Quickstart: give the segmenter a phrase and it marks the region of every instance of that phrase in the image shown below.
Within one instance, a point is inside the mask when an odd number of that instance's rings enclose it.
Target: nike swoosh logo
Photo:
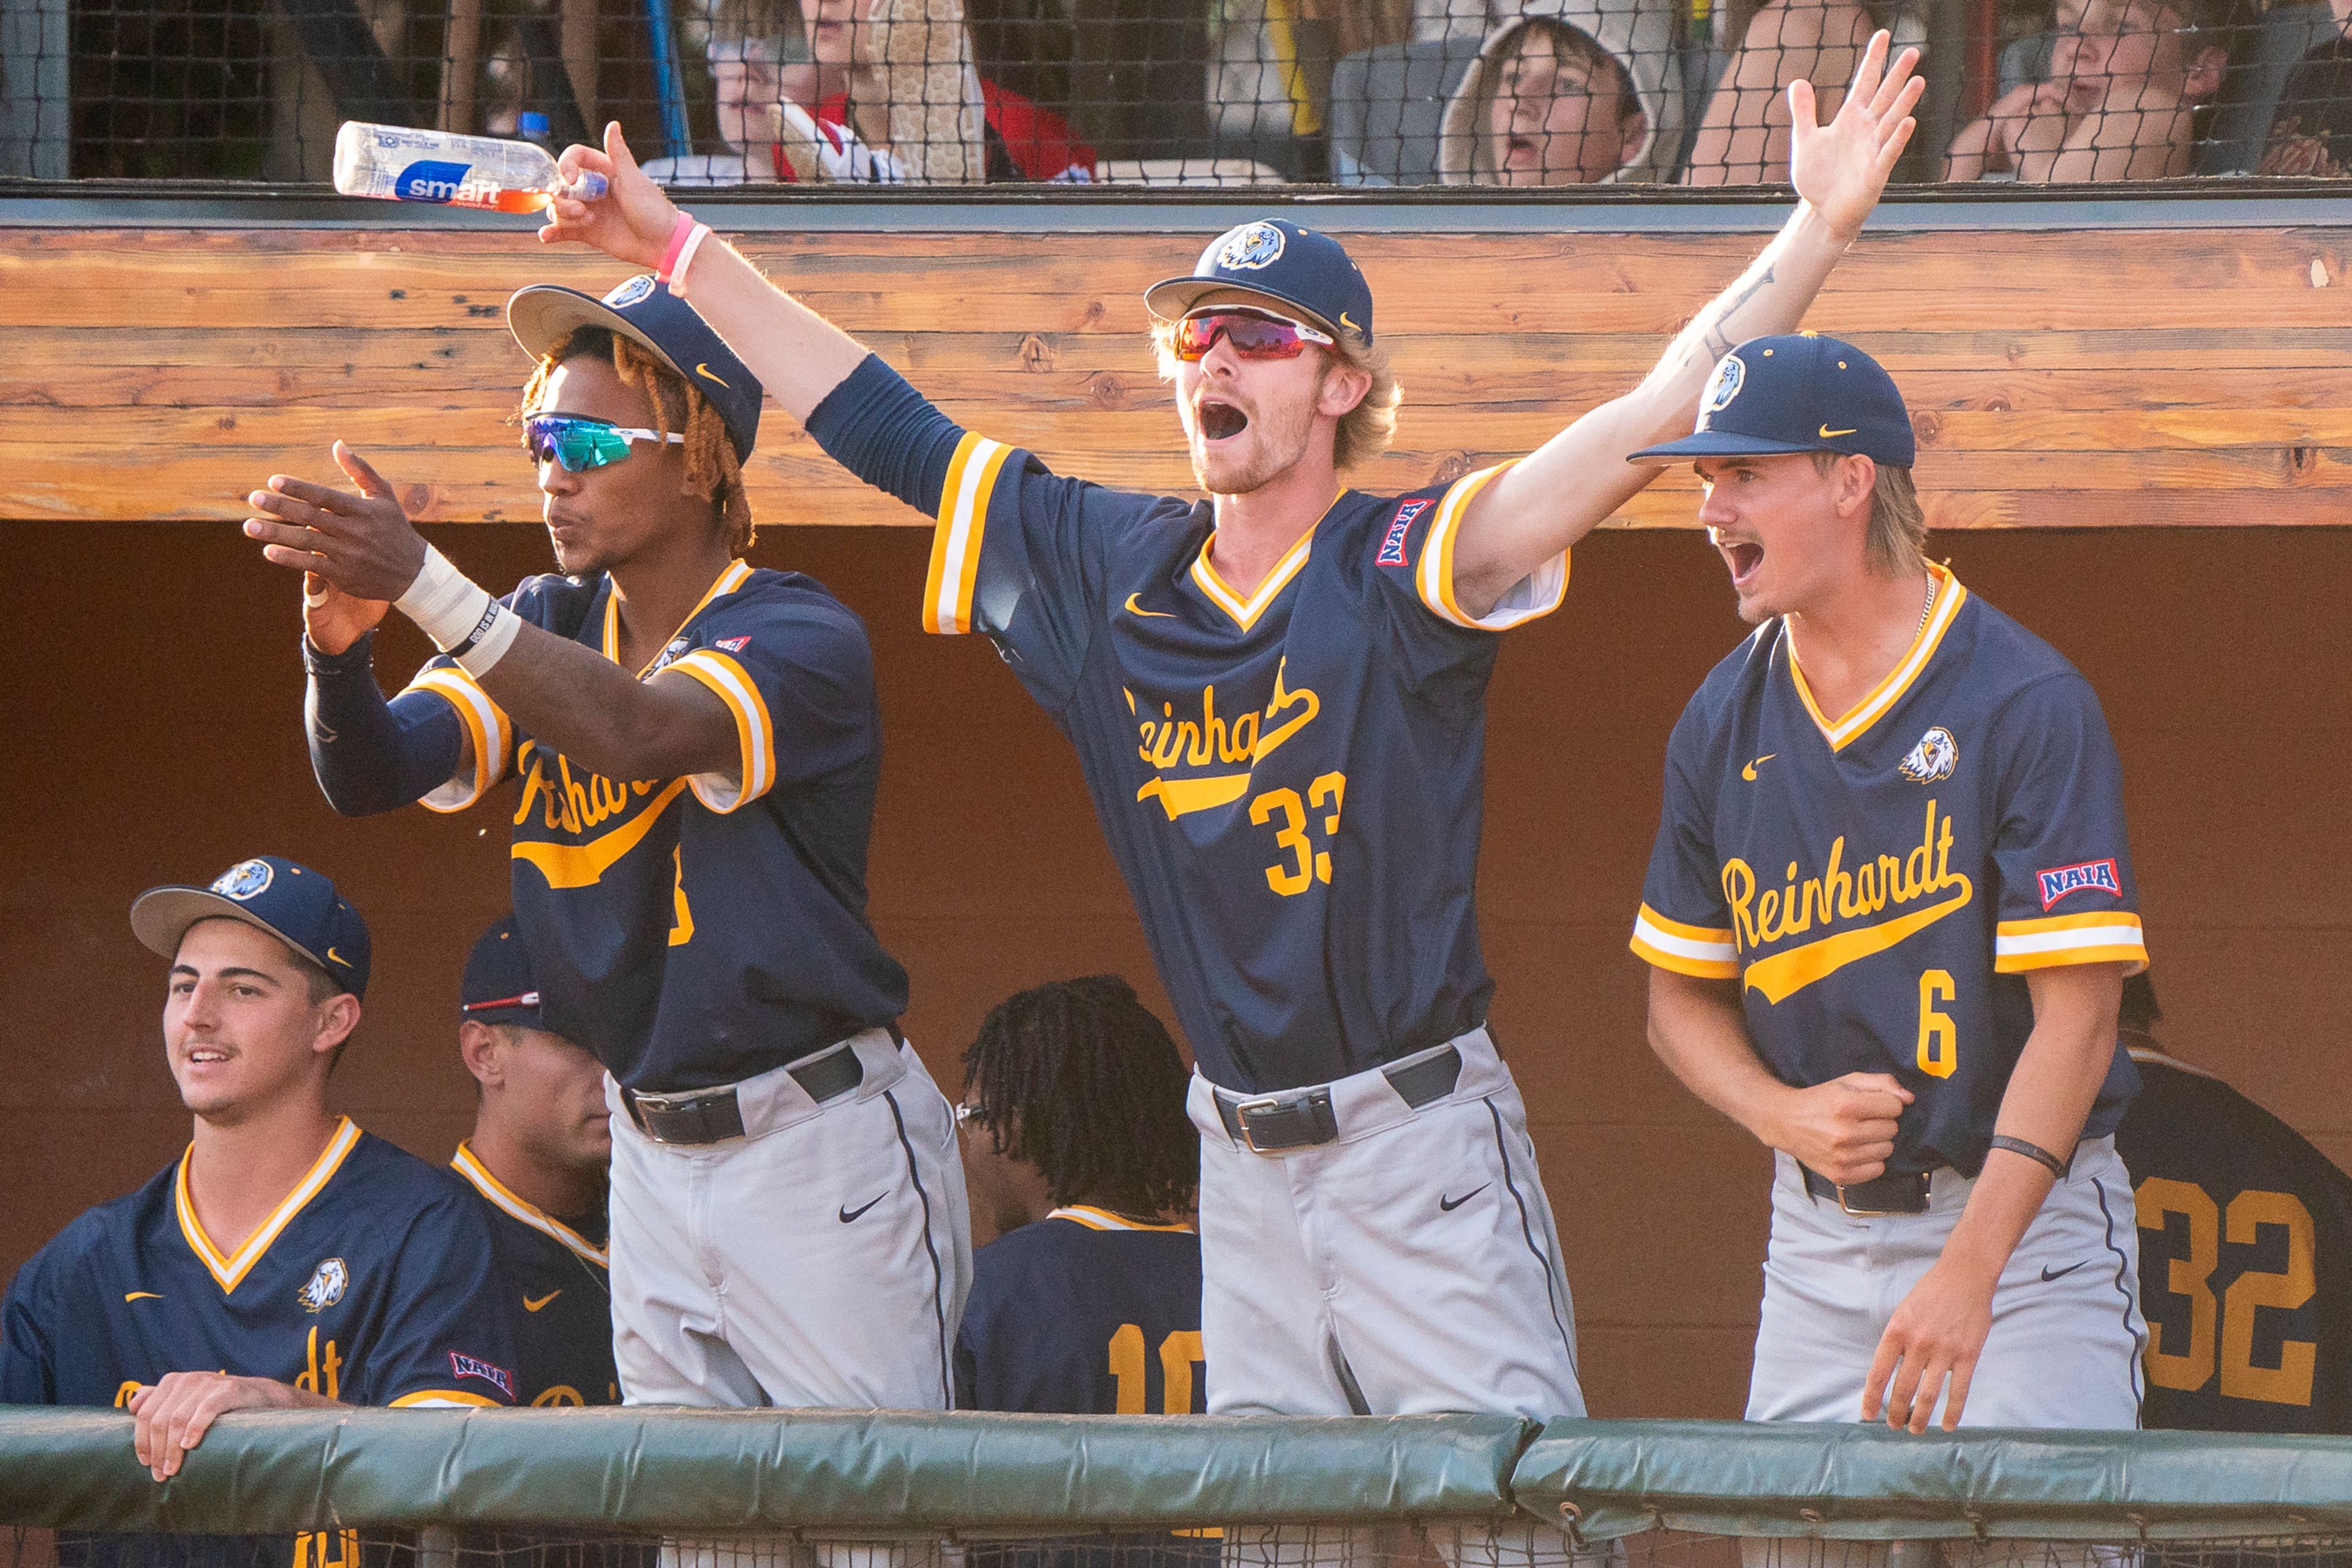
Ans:
[[[1340,323],[1350,330],[1360,332],[1362,329],[1356,323],[1352,321],[1345,311],[1342,311],[1339,318]]]
[[[535,1300],[526,1296],[522,1301],[526,1311],[536,1313],[562,1293],[560,1288]]]
[[[334,947],[331,946],[328,950],[326,956],[330,961],[349,967],[349,961],[342,958]]]
[[[2091,1260],[2086,1259],[2066,1268],[2054,1270],[2045,1267],[2042,1269],[2040,1277],[2042,1282],[2050,1282],[2073,1272],[2086,1265]]]
[[[1443,1212],[1451,1212],[1466,1203],[1486,1190],[1490,1184],[1486,1184],[1457,1199],[1446,1197],[1442,1193],[1440,1207]]]
[[[1745,765],[1740,775],[1746,782],[1756,782],[1758,776],[1756,769],[1762,763],[1774,759],[1778,753],[1768,753],[1758,757]]]
[[[866,1205],[853,1210],[845,1205],[838,1210],[838,1216],[840,1223],[848,1224],[853,1222],[879,1203],[887,1193],[870,1201]]]
[[[1824,424],[1819,426],[1818,434],[1821,438],[1829,438],[1856,433],[1856,428],[1848,428],[1832,430]]]
[[[1772,1005],[1846,965],[1893,948],[1918,931],[1969,905],[1974,889],[1967,878],[1954,874],[1958,890],[1941,901],[1874,926],[1843,931],[1751,963],[1743,974],[1745,987],[1759,990]]]
[[[1138,602],[1138,595],[1131,593],[1128,597],[1124,606],[1129,613],[1142,617],[1163,618],[1176,618],[1171,612],[1153,612],[1142,608]]]
[[[125,1294],[123,1300],[127,1303],[144,1299],[163,1299],[160,1293],[142,1291],[133,1291]]]
[[[706,362],[697,363],[696,370],[698,374],[729,390],[732,390],[730,385],[714,373],[709,370]]]

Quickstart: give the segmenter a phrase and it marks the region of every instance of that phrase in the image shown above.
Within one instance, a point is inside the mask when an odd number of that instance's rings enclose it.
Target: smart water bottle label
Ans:
[[[399,199],[445,204],[476,196],[467,179],[472,166],[468,163],[419,159],[404,167],[395,181],[395,192]]]

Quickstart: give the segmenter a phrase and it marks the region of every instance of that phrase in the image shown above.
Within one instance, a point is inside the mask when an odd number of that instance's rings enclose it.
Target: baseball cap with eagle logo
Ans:
[[[350,994],[363,997],[370,971],[371,945],[366,922],[324,875],[284,858],[262,855],[236,863],[205,887],[169,885],[150,889],[136,899],[130,912],[133,934],[144,946],[168,959],[176,957],[185,931],[199,921],[217,918],[234,919],[269,933],[320,967]]]
[[[649,273],[624,280],[600,300],[578,290],[553,285],[535,285],[520,289],[507,303],[507,321],[517,342],[535,360],[541,358],[577,328],[597,326],[629,339],[695,388],[718,409],[740,460],[748,459],[753,450],[764,394],[761,384],[697,312]]]
[[[1739,345],[1719,361],[1703,393],[1694,434],[1633,452],[1627,460],[1642,462],[1702,458],[1823,451],[1868,456],[1880,464],[1908,468],[1916,459],[1916,437],[1902,398],[1892,378],[1875,360],[1849,342],[1808,332],[1757,338]]]
[[[1148,309],[1160,319],[1174,321],[1204,306],[1225,304],[1268,307],[1337,336],[1351,332],[1368,345],[1372,342],[1372,299],[1365,277],[1337,239],[1281,218],[1244,223],[1222,235],[1202,251],[1192,273],[1155,282],[1143,295]]]

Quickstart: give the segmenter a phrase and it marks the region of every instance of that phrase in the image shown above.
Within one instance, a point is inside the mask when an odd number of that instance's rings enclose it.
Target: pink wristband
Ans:
[[[677,253],[668,281],[672,293],[680,298],[685,298],[686,275],[704,241],[713,232],[707,225],[697,223]]]
[[[691,215],[681,212],[656,275],[657,281],[669,282],[678,267],[679,259],[697,224]]]

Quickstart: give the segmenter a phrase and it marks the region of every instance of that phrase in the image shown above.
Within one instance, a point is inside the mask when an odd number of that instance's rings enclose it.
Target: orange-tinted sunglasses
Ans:
[[[1222,339],[1229,341],[1237,355],[1245,360],[1295,359],[1308,342],[1332,347],[1335,341],[1330,335],[1299,322],[1258,312],[1237,310],[1218,310],[1186,317],[1176,324],[1171,349],[1179,361],[1198,362]]]

